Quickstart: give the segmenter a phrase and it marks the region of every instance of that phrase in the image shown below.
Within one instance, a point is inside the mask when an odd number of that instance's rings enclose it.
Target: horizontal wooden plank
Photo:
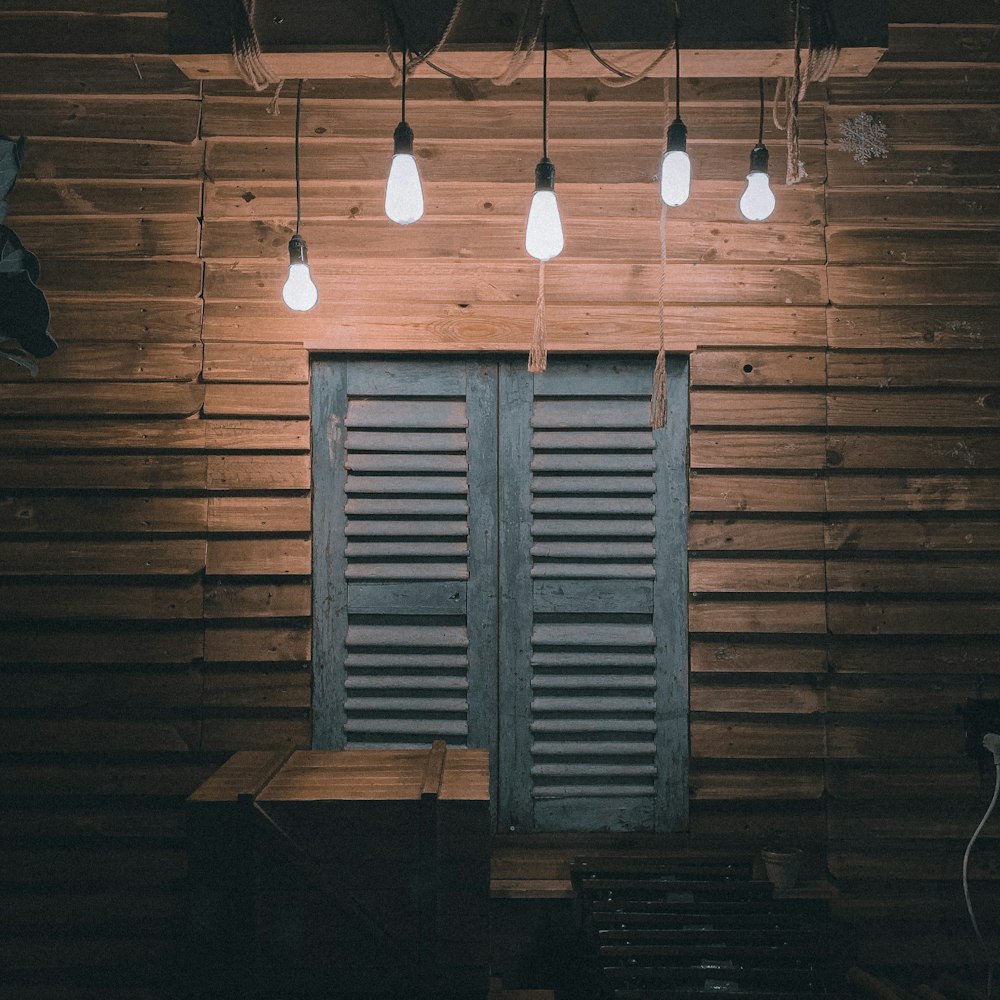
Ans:
[[[530,184],[538,153],[538,143],[535,138],[508,139],[499,147],[492,139],[420,139],[418,152],[424,164],[423,173],[429,181],[464,181],[474,176],[484,183],[522,177]],[[652,180],[659,166],[662,148],[662,126],[657,122],[655,138],[609,142],[557,137],[550,140],[549,153],[559,172],[560,183],[639,183]],[[356,180],[383,177],[391,158],[390,129],[384,137],[355,139],[303,137],[299,147],[302,181]],[[292,137],[272,139],[265,144],[254,138],[216,138],[207,140],[206,172],[211,181],[236,180],[252,185],[257,180],[291,179],[293,158]],[[748,152],[745,142],[707,142],[697,148],[699,181],[733,180],[746,170]],[[800,149],[811,185],[821,184],[827,170],[822,145],[807,138]],[[767,144],[776,163],[784,156],[784,142],[770,135]],[[754,124],[751,113],[746,134],[753,137]],[[734,203],[732,219],[739,217]]]
[[[845,121],[867,112],[884,125],[891,140],[893,151],[913,146],[922,150],[941,148],[948,150],[964,149],[979,150],[995,147],[1000,143],[1000,130],[990,109],[958,106],[934,107],[934,103],[944,103],[944,97],[923,107],[907,107],[885,106],[873,111],[870,105],[828,107],[827,112],[827,132],[838,140],[843,136],[839,126]]]
[[[990,165],[996,159],[993,151],[904,148],[893,149],[886,158],[872,159],[862,165],[848,153],[837,150],[831,152],[827,164],[829,189],[850,188],[912,187],[992,188],[996,186],[995,172]]]
[[[829,385],[838,387],[857,386],[885,388],[898,387],[1000,387],[1000,353],[993,352],[947,351],[938,350],[919,352],[911,350],[891,352],[853,351],[829,351],[827,359]]]
[[[133,94],[129,101],[107,101],[89,97],[85,99],[69,99],[58,97],[12,97],[5,102],[5,127],[10,133],[37,136],[120,139],[167,142],[182,144],[192,143],[198,138],[200,101],[172,98],[165,100]],[[0,14],[0,28],[4,18]]]
[[[434,304],[385,300],[377,306],[342,302],[328,307],[321,301],[313,312],[294,316],[279,301],[282,276],[277,270],[258,274],[252,283],[245,265],[235,264],[223,274],[210,262],[206,264],[209,294],[204,335],[206,343],[234,340],[244,343],[275,341],[334,350],[424,351],[435,348],[450,350],[496,350],[527,349],[532,335],[534,304],[443,300]],[[737,344],[745,338],[747,324],[754,326],[756,340],[770,344],[822,344],[826,340],[824,309],[803,307],[673,305],[664,338],[669,350],[689,350],[699,344]],[[656,350],[659,337],[656,303],[651,301],[631,304],[599,303],[584,306],[568,302],[547,313],[547,342],[552,350],[603,351]],[[243,302],[219,301],[234,295],[247,297]]]
[[[311,675],[307,669],[272,671],[211,671],[206,673],[204,695],[206,705],[224,708],[282,708],[309,709],[311,704]]]
[[[874,475],[845,475],[832,476],[826,483],[828,509],[833,512],[928,511],[987,511],[996,509],[1000,477],[978,477],[940,474]]]
[[[92,619],[113,620],[163,620],[200,619],[202,615],[202,586],[200,581],[185,580],[178,582],[147,584],[109,584],[103,581],[35,581],[0,582],[0,620],[13,622]],[[66,572],[75,572],[71,564]],[[44,566],[39,572],[46,573]]]
[[[840,639],[833,641],[829,650],[830,669],[837,674],[863,674],[884,675],[907,674],[949,675],[955,674],[996,675],[996,645],[991,639],[951,638],[928,639],[924,637],[914,640],[889,637],[877,637],[868,639]]]
[[[800,673],[825,674],[827,670],[827,651],[820,640],[811,643],[791,642],[772,643],[750,642],[737,638],[730,640],[713,640],[693,639],[690,645],[691,670],[698,673],[719,672],[736,674],[751,673],[777,674],[782,673]]]
[[[69,138],[40,137],[32,142],[30,155],[26,159],[22,173],[24,179],[50,180],[54,178],[81,179],[147,179],[166,180],[200,178],[205,149],[201,141],[181,144],[128,140],[91,140],[83,142]]]
[[[213,538],[208,541],[206,572],[215,575],[308,575],[311,571],[311,547],[308,539],[285,538],[245,538],[231,539]]]
[[[76,576],[186,575],[200,572],[205,566],[205,541],[197,539],[159,539],[135,541],[16,541],[0,542],[0,573],[7,576],[41,575]]]
[[[941,68],[931,65],[921,66],[918,71],[886,62],[874,68],[868,77],[860,79],[842,78],[828,81],[826,88],[830,105],[863,105],[869,108],[881,105],[932,104],[945,103],[958,105],[981,104],[994,104],[1000,84],[1000,72],[992,65]]]
[[[913,428],[988,428],[1000,425],[1000,391],[979,392],[971,391],[902,390],[873,390],[854,392],[831,392],[827,398],[828,421],[831,427],[860,426],[870,428],[886,427]]]
[[[7,384],[0,398],[0,415],[19,417],[108,416],[190,416],[201,408],[205,388],[197,383],[147,383],[96,383],[89,386],[85,394],[80,392],[79,386],[70,383],[26,384]]]
[[[958,305],[996,305],[1000,300],[1000,292],[992,279],[995,275],[995,267],[981,266],[945,266],[920,263],[905,265],[831,265],[827,268],[830,299],[835,305],[937,305],[951,303]]]
[[[538,130],[538,94],[507,91],[506,100],[481,100],[466,102],[461,116],[456,115],[453,94],[442,99],[425,94],[422,86],[408,97],[408,111],[421,143],[441,139],[466,140],[535,140]],[[550,96],[549,124],[552,134],[566,140],[601,136],[603,140],[661,141],[663,127],[646,102],[629,100],[631,93],[623,90],[600,101],[588,100],[588,94],[578,88],[557,99],[555,88]],[[312,98],[305,88],[300,120],[303,138],[364,139],[390,135],[399,119],[398,93],[383,85],[380,98],[361,99],[347,93],[338,99]],[[202,136],[243,139],[250,137],[290,139],[294,135],[292,115],[266,116],[258,98],[218,97],[212,94],[206,97]],[[701,142],[746,141],[748,121],[747,107],[714,101],[697,107],[697,132],[692,125],[691,151],[696,163]],[[810,139],[823,135],[824,118],[821,106],[805,103],[800,118],[801,131]],[[392,147],[390,142],[383,147],[383,156],[388,162]],[[694,116],[693,104],[687,105]]]
[[[50,328],[58,333],[59,343],[64,345],[73,340],[116,340],[122,342],[191,342],[199,338],[201,310],[199,302],[193,300],[173,299],[134,301],[110,299],[85,299],[70,292],[67,296],[49,291],[47,295],[51,312]]]
[[[807,715],[825,711],[825,689],[811,682],[796,683],[787,678],[780,678],[779,683],[763,683],[761,679],[752,677],[741,681],[727,681],[709,674],[691,680],[690,707],[691,712],[720,713]]]
[[[973,64],[986,63],[995,64],[1000,62],[1000,47],[991,23],[983,24],[891,24],[889,30],[889,49],[886,56],[886,64],[897,63],[918,63]],[[981,9],[981,13],[989,15],[990,11]]]
[[[256,455],[252,454],[219,454],[207,456],[207,487],[212,490],[306,490],[310,487],[309,454]]]
[[[923,517],[918,514],[910,514],[904,517],[869,519],[832,518],[826,528],[826,548],[833,550],[874,550],[951,551],[986,552],[1000,550],[1000,525],[993,519],[954,515],[947,520]],[[878,513],[884,512],[880,505]]]
[[[127,628],[120,624],[110,627],[92,624],[88,626],[38,629],[7,626],[0,631],[0,663],[187,663],[203,658],[203,628],[191,626],[156,629]]]
[[[28,179],[18,182],[16,201],[12,208],[16,213],[9,224],[21,231],[20,217],[45,217],[49,219],[65,216],[171,216],[197,218],[200,210],[200,186],[195,180],[173,181],[112,181],[87,179],[52,181]],[[0,56],[0,67],[5,60]]]
[[[954,759],[962,755],[964,735],[961,721],[957,719],[939,720],[922,719],[917,725],[913,720],[879,718],[876,725],[872,718],[844,719],[834,716],[828,722],[828,756],[833,759],[926,758]]]
[[[310,658],[310,629],[299,626],[272,625],[265,627],[253,627],[249,625],[229,625],[210,623],[206,629],[205,640],[205,660],[219,662],[275,662],[288,661],[303,662]]]
[[[147,259],[116,259],[111,261],[92,257],[58,257],[50,255],[45,258],[45,271],[39,285],[48,293],[54,293],[58,297],[78,296],[84,299],[104,298],[113,300],[178,299],[194,299],[201,294],[201,264],[197,260]],[[58,335],[58,328],[52,330]]]
[[[206,581],[204,597],[204,613],[206,618],[220,619],[237,618],[281,618],[308,617],[311,613],[310,585],[308,581],[292,580],[246,581],[228,578],[223,580]]]
[[[17,535],[41,533],[58,534],[87,532],[105,535],[164,533],[201,533],[205,530],[208,500],[201,498],[138,496],[121,496],[102,492],[86,494],[75,490],[66,496],[0,495],[0,532]]]
[[[826,506],[824,482],[815,476],[785,476],[712,474],[702,472],[692,474],[690,482],[690,508],[692,512],[823,512]]]
[[[827,223],[832,226],[854,223],[858,225],[877,225],[898,229],[902,226],[926,226],[934,224],[953,228],[962,227],[991,226],[1000,209],[1000,192],[993,190],[958,190],[936,189],[906,190],[887,188],[877,189],[830,190],[827,194]]]
[[[702,390],[692,391],[690,401],[692,426],[775,426],[790,425],[800,428],[808,426],[823,426],[826,418],[826,399],[820,392],[771,390],[759,391],[735,389],[731,390]]]
[[[830,602],[828,609],[829,627],[833,634],[886,635],[1000,635],[1000,601],[983,599],[967,596],[961,599],[947,600],[906,600],[842,599]]]
[[[781,550],[819,550],[823,548],[823,526],[819,517],[800,520],[738,516],[720,517],[699,516],[695,514],[688,526],[688,547],[691,552],[736,552],[754,550],[774,551]]]
[[[217,384],[204,385],[205,401],[203,411],[206,417],[303,417],[309,415],[309,395],[307,386],[293,385],[267,385]]]
[[[690,382],[691,386],[808,386],[825,384],[825,357],[821,351],[771,351],[752,348],[739,351],[706,350],[694,352],[691,359]]]
[[[867,433],[860,431],[855,433],[838,433],[829,435],[827,460],[830,466],[840,469],[922,469],[987,470],[1000,468],[1000,441],[995,433],[987,431],[956,434],[930,434],[919,432],[899,432]]]
[[[693,802],[713,801],[814,800],[822,796],[824,781],[821,764],[813,763],[807,766],[776,766],[776,762],[770,762],[765,766],[740,768],[705,762],[694,762],[689,774],[690,793]]]
[[[738,633],[823,633],[827,631],[825,602],[817,599],[801,600],[760,597],[753,600],[692,599],[689,604],[689,628],[691,632]]]
[[[16,795],[20,800],[47,799],[54,805],[62,798],[86,795],[92,799],[145,796],[149,799],[186,799],[219,765],[212,758],[172,757],[162,761],[125,759],[94,761],[82,757],[66,763],[21,757],[7,759],[0,767],[0,790],[6,795]]]
[[[213,496],[208,499],[207,522],[209,531],[246,533],[255,532],[309,532],[311,522],[311,505],[308,497],[265,497]]]
[[[851,714],[874,714],[887,717],[906,715],[936,714],[943,700],[955,704],[963,704],[967,699],[977,697],[977,678],[960,676],[936,678],[933,684],[926,683],[927,678],[913,677],[884,677],[845,675],[831,680],[827,690],[827,710],[832,713]]]
[[[146,451],[198,451],[205,447],[205,424],[195,416],[184,419],[168,420],[89,420],[85,422],[60,420],[4,421],[5,434],[0,440],[0,452],[44,452],[74,450],[127,452]]]
[[[77,669],[50,671],[44,669],[0,672],[0,685],[5,703],[11,710],[46,709],[53,713],[67,714],[71,711],[103,714],[140,711],[147,714],[160,713],[170,710],[197,708],[201,702],[204,682],[200,671],[189,667],[148,670],[131,666],[123,670]],[[78,794],[86,793],[86,788],[81,781],[76,790]]]
[[[716,720],[701,715],[691,719],[691,754],[693,761],[701,759],[752,758],[819,758],[823,757],[824,729],[821,717],[768,717],[753,719],[734,717]]]
[[[47,255],[74,253],[81,257],[120,258],[149,258],[163,256],[197,256],[199,244],[199,226],[196,213],[186,217],[168,218],[159,216],[141,217],[98,216],[93,218],[20,215],[11,219],[10,225],[15,228],[25,245],[44,260]]]
[[[481,219],[424,217],[419,227],[389,230],[384,219],[365,221],[349,218],[342,221],[310,220],[308,228],[309,253],[312,260],[353,262],[390,256],[397,260],[499,259],[519,256],[523,248],[524,218],[500,217]],[[750,224],[743,221],[710,222],[677,220],[668,233],[671,261],[712,263],[793,262],[798,265],[822,262],[825,258],[823,231],[817,227]],[[648,262],[660,260],[659,227],[654,216],[607,224],[607,220],[574,219],[565,226],[566,247],[559,261],[615,260],[627,255],[629,260]],[[294,228],[291,222],[205,220],[202,229],[202,255],[209,260],[261,257],[283,259],[287,254],[287,245]],[[969,258],[978,261],[991,259],[987,249]]]
[[[705,430],[694,429],[689,436],[691,469],[822,469],[826,463],[825,437],[821,432],[791,430],[771,431]]]
[[[829,344],[830,348],[888,349],[933,348],[987,349],[1000,347],[1000,310],[970,308],[962,304],[931,307],[911,306],[898,307],[838,308],[827,310]]]
[[[0,375],[3,382],[32,380],[35,384],[51,381],[96,382],[154,382],[158,381],[189,382],[197,379],[201,370],[201,343],[170,343],[162,344],[145,342],[123,343],[116,341],[70,341],[39,365],[39,375],[4,371]]]
[[[206,447],[214,451],[309,451],[309,423],[302,420],[295,421],[240,419],[211,419],[204,422]]]
[[[93,54],[116,53],[164,53],[168,51],[166,18],[138,14],[134,16],[75,10],[71,12],[46,12],[42,13],[0,12],[0,30],[5,52],[22,53],[79,53]]]
[[[8,456],[0,459],[0,473],[7,487],[17,489],[102,490],[127,490],[144,489],[160,491],[174,489],[204,489],[207,481],[206,468],[207,460],[204,455],[116,455],[110,453],[101,455],[51,454],[39,461],[19,456]]]
[[[482,221],[504,216],[523,220],[526,200],[525,184],[511,179],[490,183],[488,194],[474,178],[445,181],[422,178],[426,217],[441,219],[453,217]],[[566,219],[619,219],[657,218],[660,204],[658,186],[648,180],[611,186],[593,182],[565,183],[560,175],[558,200]],[[205,218],[210,220],[247,219],[290,221],[295,217],[295,191],[293,179],[280,180],[255,180],[251,183],[218,180],[205,185]],[[369,176],[346,180],[302,183],[300,190],[303,217],[312,220],[330,219],[372,221],[383,220],[385,178]],[[700,178],[685,204],[672,210],[668,218],[668,238],[675,221],[735,221],[733,210],[746,184],[740,177],[709,182]],[[824,221],[822,194],[816,187],[798,186],[784,190],[769,221],[771,225],[818,226]]]
[[[898,228],[894,228],[888,231],[884,228],[843,228],[829,225],[825,231],[828,260],[834,264],[875,264],[916,266],[944,262],[950,266],[994,264],[1000,259],[1000,240],[992,230],[972,228],[936,228],[932,229]]]
[[[140,721],[119,719],[7,719],[0,735],[0,750],[7,752],[88,752],[99,746],[103,752],[188,752],[198,748],[201,723],[195,720],[156,720]]]
[[[309,749],[311,742],[311,727],[308,719],[292,719],[248,718],[242,719],[220,718],[209,718],[203,723],[202,746],[204,750],[219,753],[231,753],[241,750],[280,750]]]
[[[1000,590],[1000,566],[982,562],[982,557],[947,557],[895,559],[883,556],[863,559],[831,559],[827,566],[828,589],[832,592],[898,593],[945,592],[991,593]]]
[[[758,592],[790,592],[815,593],[824,591],[824,561],[818,559],[694,558],[689,562],[689,588],[692,594]]]
[[[309,355],[304,349],[283,345],[259,344],[252,345],[233,341],[221,343],[207,343],[205,349],[203,380],[208,382],[299,383],[307,383],[309,379]]]

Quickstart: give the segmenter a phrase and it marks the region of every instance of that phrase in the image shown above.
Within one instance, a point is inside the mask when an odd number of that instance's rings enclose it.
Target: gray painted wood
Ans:
[[[339,550],[345,537],[346,513],[341,498],[345,493],[346,471],[344,464],[344,415],[348,404],[344,362],[332,361],[314,364],[311,383],[312,490],[313,586],[312,592],[313,634],[312,662],[313,666],[313,748],[336,749],[344,747],[346,714],[344,704],[347,619],[347,581],[342,569],[342,555]]]
[[[687,829],[689,817],[688,775],[689,763],[688,686],[689,664],[688,629],[688,569],[687,554],[688,492],[689,361],[685,356],[667,356],[667,418],[665,427],[656,431],[658,462],[656,482],[658,545],[655,563],[659,585],[654,612],[654,628],[657,635],[657,765],[660,777],[657,787],[656,828],[668,831]]]

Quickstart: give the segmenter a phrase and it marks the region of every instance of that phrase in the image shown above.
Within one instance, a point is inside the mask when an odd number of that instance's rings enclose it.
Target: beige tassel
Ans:
[[[666,374],[664,349],[661,347],[657,354],[653,379],[653,387],[651,399],[651,428],[656,429],[664,427],[666,423],[667,412],[666,395]]]
[[[539,269],[538,291],[533,326],[533,333],[528,362],[528,371],[534,373],[540,373],[545,371],[547,366],[547,355],[545,321],[545,293],[544,288],[545,260],[539,260]]]

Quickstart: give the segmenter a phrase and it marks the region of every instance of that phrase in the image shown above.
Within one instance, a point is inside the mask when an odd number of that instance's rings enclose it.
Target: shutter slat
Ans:
[[[656,664],[655,656],[651,654],[623,653],[609,650],[595,653],[539,650],[535,649],[532,654],[530,662],[533,667],[585,667],[589,666],[604,668],[655,668]]]
[[[348,647],[373,646],[434,647],[468,647],[467,629],[463,626],[365,625],[351,624],[348,629],[346,643]]]
[[[449,677],[441,675],[426,677],[407,675],[365,675],[348,677],[344,684],[348,690],[388,689],[400,691],[408,689],[419,690],[468,690],[468,680],[464,677]]]
[[[536,399],[530,426],[536,429],[604,429],[629,428],[649,431],[649,399],[620,400],[583,399],[566,400]]]
[[[445,653],[363,653],[349,652],[344,663],[348,669],[394,669],[411,668],[431,671],[455,669],[465,669],[468,665],[467,657],[463,654]],[[460,642],[453,645],[464,645]]]
[[[649,520],[584,520],[541,518],[535,518],[532,527],[533,537],[568,536],[599,537],[597,536],[650,537],[654,537],[654,528]]]
[[[427,520],[355,520],[349,522],[346,527],[347,538],[357,538],[366,537],[379,538],[384,537],[453,536],[468,537],[468,527],[465,521],[447,520],[443,521]]]
[[[554,475],[533,477],[531,483],[532,494],[571,494],[579,498],[594,494],[615,494],[650,495],[655,492],[655,487],[650,477],[610,475],[606,476],[575,477]]]
[[[625,784],[603,785],[585,785],[575,786],[571,785],[555,786],[540,785],[533,788],[532,793],[533,798],[541,799],[546,798],[603,798],[655,796],[655,786],[651,783],[647,785],[631,785]]]
[[[530,513],[535,514],[551,514],[560,515],[575,514],[592,515],[603,514],[646,515],[653,516],[655,509],[652,499],[640,497],[625,497],[621,498],[600,496],[534,496],[530,504]]]
[[[538,740],[531,743],[531,754],[536,757],[559,756],[587,757],[594,756],[619,758],[640,756],[645,757],[652,757],[655,751],[655,744],[652,740],[640,742],[604,741],[584,742],[580,741],[550,742]]]
[[[419,542],[398,541],[394,542],[383,542],[349,543],[346,548],[347,558],[380,556],[389,557],[425,556],[430,557],[466,558],[468,554],[468,545],[463,542]]]
[[[655,647],[656,639],[650,624],[621,624],[587,623],[582,622],[571,624],[537,624],[532,635],[532,646],[599,646],[603,645],[626,646],[640,646]]]
[[[544,777],[560,777],[564,778],[583,777],[656,777],[656,766],[649,764],[640,764],[626,765],[595,763],[579,763],[561,762],[559,763],[534,765],[531,770],[533,775]]]
[[[596,539],[588,542],[560,541],[537,542],[532,545],[531,555],[536,557],[569,559],[574,558],[601,559],[644,559],[651,560],[654,554],[653,544],[648,542],[600,541]]]
[[[632,712],[653,712],[655,708],[655,698],[599,696],[590,697],[579,695],[562,697],[554,696],[535,697],[530,704],[534,712],[576,712],[599,713]]]
[[[351,430],[347,435],[346,443],[347,451],[353,454],[366,451],[387,452],[466,452],[468,444],[468,436],[463,432],[407,432],[403,430],[388,432]]]
[[[349,428],[369,428],[376,430],[417,428],[464,429],[468,426],[465,400],[428,400],[408,398],[398,399],[383,399],[351,398],[348,403],[345,426]]]
[[[635,733],[655,733],[655,721],[651,719],[617,719],[580,718],[578,719],[539,719],[532,722],[530,728],[531,732],[546,733],[570,733],[574,734],[603,733],[620,733],[624,735]]]
[[[654,468],[652,457],[648,453],[622,454],[600,453],[557,452],[536,454],[532,459],[531,468],[533,472],[618,473],[622,472],[635,473],[651,473]]]
[[[578,689],[582,690],[597,689],[655,689],[656,683],[652,676],[628,676],[571,674],[541,675],[536,674],[531,681],[532,688],[541,690]]]
[[[560,563],[558,564],[534,564],[530,575],[534,579],[568,578],[621,579],[651,579],[656,575],[653,566],[638,564],[619,564],[601,563],[596,565],[590,564],[579,564]]]
[[[348,567],[346,577],[349,581],[362,580],[448,580],[463,581],[468,579],[468,566],[464,563],[376,563],[366,564],[356,563]]]
[[[579,449],[626,451],[650,451],[653,446],[653,438],[650,430],[640,431],[540,431],[535,432],[531,439],[531,447],[536,450],[581,450]]]
[[[418,697],[409,698],[397,697],[392,698],[382,697],[352,697],[346,698],[345,705],[348,711],[408,712],[465,713],[468,707],[467,700],[458,698],[440,698]]]
[[[465,495],[468,491],[468,485],[465,477],[444,476],[366,476],[348,475],[346,485],[346,494],[391,494],[395,495],[418,494],[440,494]]]
[[[397,499],[367,498],[350,498],[345,505],[345,513],[349,516],[388,516],[392,515],[415,516],[452,516],[456,515],[463,516],[468,515],[468,504],[466,500],[450,499],[433,499],[409,497]]]
[[[344,466],[350,471],[389,474],[417,472],[465,473],[467,466],[465,454],[401,453],[350,453]]]
[[[465,736],[467,732],[467,723],[463,720],[443,720],[399,719],[382,720],[376,719],[348,719],[345,725],[345,730],[350,733],[390,736],[397,734],[403,736]]]

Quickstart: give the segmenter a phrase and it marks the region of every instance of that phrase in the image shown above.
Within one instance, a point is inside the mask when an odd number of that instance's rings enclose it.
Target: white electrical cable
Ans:
[[[1000,797],[1000,739],[994,734],[988,734],[984,741],[984,746],[993,753],[996,767],[996,780],[992,799],[983,817],[971,838],[964,854],[962,872],[964,895],[970,919],[977,938],[987,958],[988,970],[986,1000],[992,1000],[993,975],[996,964],[979,928],[972,905],[968,881],[968,863],[973,846],[992,814]],[[992,735],[993,743],[987,742]]]

